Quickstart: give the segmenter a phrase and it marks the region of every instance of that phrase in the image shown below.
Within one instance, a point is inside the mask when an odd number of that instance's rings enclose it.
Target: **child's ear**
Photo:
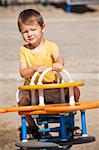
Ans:
[[[42,26],[42,31],[44,32],[46,28],[44,23]]]

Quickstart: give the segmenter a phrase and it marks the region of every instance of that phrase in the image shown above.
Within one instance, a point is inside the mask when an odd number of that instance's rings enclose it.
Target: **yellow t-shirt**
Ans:
[[[38,65],[44,65],[48,67],[52,67],[53,62],[54,64],[52,57],[53,54],[56,58],[56,60],[59,52],[59,50],[57,46],[54,42],[51,42],[46,40],[43,47],[39,50],[32,50],[25,47],[26,46],[21,46],[20,51],[20,63],[26,65],[24,66],[30,67]],[[43,81],[46,83],[54,82],[55,79],[55,75],[51,72],[50,72],[46,74]],[[28,85],[30,81],[30,77],[29,79],[25,79],[25,85]]]

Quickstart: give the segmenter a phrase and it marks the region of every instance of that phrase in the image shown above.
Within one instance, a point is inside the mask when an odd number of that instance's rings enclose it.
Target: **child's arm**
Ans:
[[[64,65],[64,62],[61,54],[59,53],[56,59],[54,55],[52,55],[52,57],[54,62],[52,68],[53,70],[58,72],[62,70]]]
[[[27,68],[25,65],[21,64],[20,65],[20,75],[24,78],[28,78],[32,77],[35,72],[38,71],[40,73],[44,71],[44,70],[48,68],[45,66],[41,66],[39,65]]]
[[[35,67],[30,67],[28,68],[22,64],[20,64],[20,73],[21,77],[26,78],[28,78],[32,77],[35,72]]]

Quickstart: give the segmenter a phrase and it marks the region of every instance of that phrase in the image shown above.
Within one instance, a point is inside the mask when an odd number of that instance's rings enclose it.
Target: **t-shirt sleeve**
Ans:
[[[51,49],[51,54],[54,58],[56,60],[58,58],[59,54],[59,49],[57,45],[55,44],[57,43],[53,43]]]

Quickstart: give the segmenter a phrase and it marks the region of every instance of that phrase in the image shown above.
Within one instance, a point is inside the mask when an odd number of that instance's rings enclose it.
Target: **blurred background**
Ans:
[[[19,48],[24,42],[18,30],[17,23],[17,18],[19,14],[22,10],[30,8],[38,10],[43,15],[46,26],[45,38],[46,38],[57,43],[63,56],[65,64],[65,69],[67,69],[71,75],[74,81],[84,81],[86,86],[80,87],[81,93],[80,101],[91,100],[99,100],[99,0],[52,0],[7,0],[0,0],[0,108],[4,107],[8,107],[17,106],[15,99],[16,92],[18,88],[18,86],[23,84],[23,80],[19,74]],[[20,118],[17,113],[10,113],[8,114],[4,114],[0,115],[0,150],[14,150],[16,149],[14,144],[16,139],[18,138],[18,129],[20,125]],[[72,147],[72,150],[88,150],[99,149],[99,109],[89,110],[87,114],[88,128],[88,133],[96,137],[96,142]],[[80,122],[79,117],[77,120],[79,124]]]

